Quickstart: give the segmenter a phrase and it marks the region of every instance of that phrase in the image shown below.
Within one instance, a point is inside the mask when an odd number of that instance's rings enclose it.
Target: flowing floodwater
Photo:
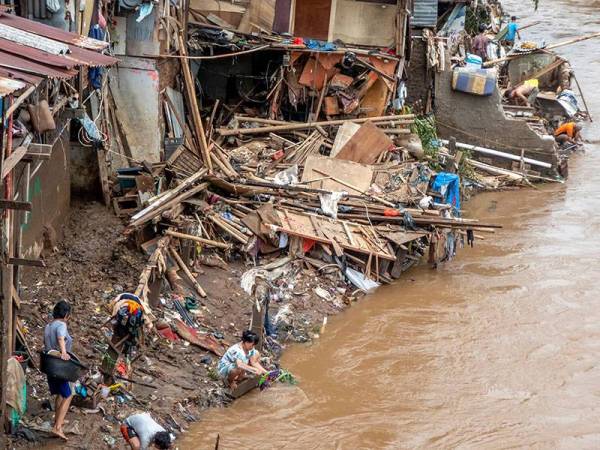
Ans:
[[[321,339],[312,346],[295,346],[287,351],[282,363],[302,380],[298,387],[278,386],[262,393],[253,392],[226,409],[207,412],[180,442],[180,449],[211,449],[219,432],[223,449],[302,449],[493,448],[600,448],[600,145],[600,129],[590,125],[584,132],[591,142],[585,154],[572,157],[568,184],[542,185],[539,189],[480,195],[466,205],[470,215],[504,225],[500,232],[476,243],[475,249],[463,249],[455,260],[436,270],[424,266],[411,271],[395,285],[383,288],[332,320]],[[544,23],[524,32],[525,37],[554,42],[600,30],[600,1],[540,0],[541,11],[533,15],[530,0],[505,0],[507,10],[520,16],[522,22],[543,19]],[[571,60],[592,110],[600,117],[600,39],[562,48],[561,53]]]

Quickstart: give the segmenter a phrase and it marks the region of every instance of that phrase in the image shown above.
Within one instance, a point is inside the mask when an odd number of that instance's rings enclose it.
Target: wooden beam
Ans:
[[[175,261],[182,271],[188,280],[192,285],[200,296],[204,298],[207,296],[205,292],[201,286],[193,275],[189,269],[185,264],[182,259],[174,248],[169,247],[169,252],[171,256]]]
[[[32,211],[32,203],[24,201],[4,200],[0,200],[0,210],[8,210],[6,209],[15,210],[28,211]]]
[[[19,96],[13,104],[9,107],[5,113],[5,117],[8,118],[20,105],[24,100],[28,98],[31,93],[35,91],[36,87],[37,86],[30,86],[24,93]]]
[[[165,234],[182,239],[186,239],[198,242],[208,246],[211,246],[224,249],[231,249],[231,244],[224,243],[212,240],[207,239],[192,235],[181,233],[175,231],[169,230],[165,230]]]
[[[46,263],[42,260],[37,260],[21,258],[12,258],[12,257],[8,259],[8,264],[11,265],[29,266],[40,267],[46,267]]]
[[[188,104],[192,118],[192,122],[194,126],[195,136],[201,151],[201,155],[205,165],[208,169],[209,173],[213,172],[212,162],[210,156],[210,151],[206,140],[206,136],[200,114],[199,106],[197,102],[195,85],[189,63],[186,59],[182,59],[181,63],[187,94]],[[183,39],[182,35],[180,33],[179,37],[180,53],[182,57],[187,57],[186,47],[187,43]]]
[[[21,160],[27,152],[27,148],[22,146],[16,148],[3,162],[1,179],[4,179],[14,168]]]

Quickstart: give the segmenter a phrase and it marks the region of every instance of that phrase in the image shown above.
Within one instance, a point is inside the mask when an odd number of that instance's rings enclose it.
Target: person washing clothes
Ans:
[[[168,432],[159,424],[153,419],[149,413],[140,413],[129,416],[121,425],[120,430],[125,440],[129,445],[132,450],[145,450],[153,447],[159,449],[171,449],[174,440],[169,432]]]
[[[572,121],[563,124],[557,128],[554,132],[554,136],[557,143],[562,144],[578,144],[582,141],[581,134],[582,125]]]
[[[67,301],[61,300],[53,307],[53,320],[44,328],[44,351],[60,353],[60,359],[67,360],[71,359],[69,353],[72,348],[72,338],[69,334],[67,326],[67,322],[70,317],[71,307]],[[50,376],[47,377],[50,394],[55,396],[55,418],[54,425],[51,431],[53,434],[65,440],[68,440],[63,431],[64,422],[73,396],[73,390],[71,385],[68,381],[57,379]]]
[[[268,372],[260,363],[260,354],[255,348],[259,341],[258,335],[249,330],[243,332],[241,341],[231,346],[222,357],[218,365],[218,372],[220,376],[232,390],[235,390],[239,382],[247,378],[247,374],[262,375]]]

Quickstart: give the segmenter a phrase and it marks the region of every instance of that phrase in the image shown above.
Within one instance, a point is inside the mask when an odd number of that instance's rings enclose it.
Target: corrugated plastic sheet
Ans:
[[[419,28],[424,28],[426,27],[431,28],[436,27],[438,15],[438,0],[414,0],[413,11],[411,19],[411,26]]]
[[[10,94],[18,90],[25,88],[26,84],[20,81],[0,76],[0,97]]]

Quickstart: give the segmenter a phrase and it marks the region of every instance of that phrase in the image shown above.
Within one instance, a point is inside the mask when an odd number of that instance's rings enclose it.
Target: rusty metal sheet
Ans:
[[[60,67],[67,69],[71,69],[77,66],[79,63],[69,59],[62,55],[54,55],[40,50],[15,43],[5,39],[0,38],[0,52],[8,53],[37,62],[41,62],[45,65]]]
[[[0,13],[0,23],[10,26],[61,42],[74,45],[78,47],[99,51],[108,48],[108,43],[87,37],[81,36],[75,33],[68,32],[37,22],[16,16],[4,13]]]
[[[101,54],[96,52],[69,45],[70,54],[61,55],[54,55],[35,48],[25,46],[0,38],[0,52],[4,51],[13,54],[38,62],[42,62],[47,65],[71,69],[79,65],[95,67],[100,66],[108,66],[116,64],[118,60],[110,56]]]
[[[0,51],[0,67],[9,68],[50,78],[70,78],[78,74],[78,70],[71,70],[48,66],[8,53],[4,53]]]
[[[20,81],[0,76],[0,97],[10,94],[18,90],[22,89],[26,87],[25,83]]]
[[[13,69],[8,68],[0,67],[0,76],[11,79],[13,79],[24,82],[28,84],[37,85],[45,78]]]
[[[70,53],[64,57],[83,65],[94,67],[101,66],[112,66],[120,61],[116,58],[93,51],[78,47],[74,45],[69,45]]]

